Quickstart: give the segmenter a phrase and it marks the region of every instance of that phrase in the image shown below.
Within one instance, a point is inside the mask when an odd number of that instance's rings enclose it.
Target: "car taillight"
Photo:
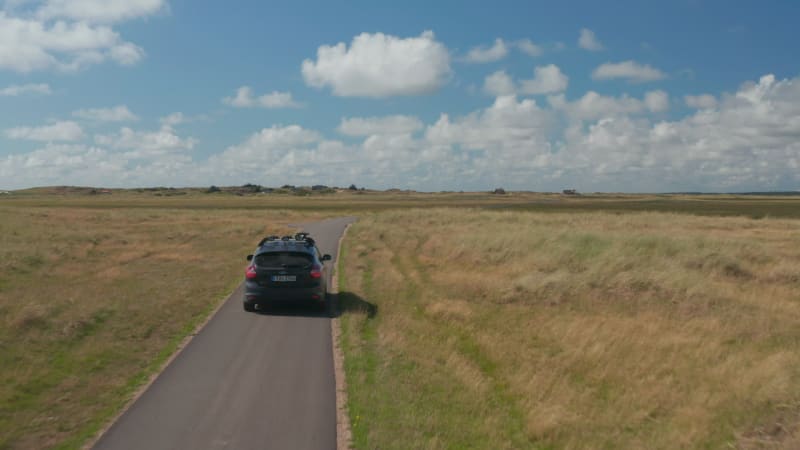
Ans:
[[[247,267],[246,272],[246,278],[249,279],[255,279],[257,276],[257,274],[255,266],[251,265]]]
[[[314,264],[310,273],[311,278],[317,279],[322,277],[322,270],[321,266]]]

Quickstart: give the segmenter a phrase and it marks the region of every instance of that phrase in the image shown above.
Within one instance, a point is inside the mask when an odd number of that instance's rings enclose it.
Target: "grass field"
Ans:
[[[0,197],[0,205],[109,209],[132,208],[163,209],[289,209],[297,211],[340,213],[347,212],[351,213],[409,208],[466,207],[551,213],[603,211],[619,213],[640,212],[666,212],[710,216],[744,216],[754,218],[800,218],[800,196],[704,195],[618,195],[600,194],[569,196],[551,193],[511,192],[503,196],[480,192],[460,193],[455,192],[427,193],[408,191],[340,191],[334,194],[287,194],[256,194],[236,195],[229,193],[208,194],[199,189],[183,189],[115,190],[112,195],[90,194],[91,189],[39,188]]]
[[[0,392],[0,449],[78,448],[121,408],[137,387],[173,352],[179,343],[241,281],[246,255],[263,235],[284,231],[298,214],[279,210],[265,211],[124,208],[100,209],[26,207],[0,205]]]
[[[388,211],[363,216],[350,232],[344,250],[341,286],[344,304],[371,305],[343,317],[343,336],[354,439],[357,448],[514,448],[800,448],[800,226],[800,222],[789,220],[703,217],[660,213],[567,213],[553,214],[454,209]]]
[[[310,196],[206,194],[199,190],[113,191],[111,195],[56,188],[0,195],[0,449],[78,448],[99,430],[242,278],[243,258],[262,235],[284,231],[287,224],[343,214],[361,217],[347,238],[342,261],[345,344],[351,400],[350,410],[358,448],[676,447],[774,444],[789,448],[796,444],[800,410],[797,356],[800,222],[781,218],[800,217],[800,199],[721,196],[566,196],[517,192],[502,196],[478,193],[347,192]]]

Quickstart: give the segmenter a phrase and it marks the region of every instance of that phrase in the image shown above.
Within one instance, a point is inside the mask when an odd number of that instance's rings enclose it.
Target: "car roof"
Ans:
[[[258,248],[257,253],[261,254],[269,252],[287,251],[309,253],[313,253],[314,246],[307,241],[300,241],[292,239],[290,240],[274,240],[265,242]]]

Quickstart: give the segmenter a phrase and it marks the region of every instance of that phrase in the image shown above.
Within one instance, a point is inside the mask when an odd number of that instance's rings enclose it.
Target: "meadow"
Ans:
[[[395,190],[383,191],[360,190],[356,191],[342,190],[319,193],[305,189],[291,190],[278,189],[274,194],[252,193],[243,187],[234,187],[225,192],[208,193],[206,189],[192,188],[153,188],[129,190],[105,190],[110,194],[94,193],[100,191],[90,188],[53,187],[17,191],[12,195],[0,197],[0,204],[38,207],[112,209],[232,209],[241,210],[282,209],[304,212],[339,214],[414,208],[465,207],[548,213],[601,211],[618,213],[641,212],[663,212],[710,216],[744,216],[754,218],[800,218],[800,195],[685,195],[649,194],[637,195],[615,194],[595,194],[566,196],[558,193],[510,192],[502,196],[484,192],[439,192],[431,193]]]
[[[523,448],[800,448],[800,225],[796,220],[708,217],[670,213],[617,213],[595,212],[551,213],[448,209],[392,211],[365,215],[349,231],[344,250],[340,284],[343,304],[368,305],[342,317],[350,411],[355,447],[364,449]]]
[[[237,210],[120,208],[28,207],[0,204],[0,448],[29,449],[56,448],[79,448],[113,417],[180,344],[241,281],[246,256],[263,235],[287,231],[286,225],[298,217],[296,213],[278,210],[254,212]]]
[[[484,193],[344,192],[321,195],[244,195],[168,189],[121,191],[98,195],[86,189],[53,188],[0,195],[0,448],[80,448],[101,429],[242,279],[243,258],[263,235],[288,231],[289,224],[338,215],[358,215],[359,221],[347,235],[340,264],[343,337],[350,399],[349,410],[357,448],[552,448],[797,447],[800,410],[798,365],[800,262],[800,199],[723,196],[563,196],[555,194],[513,193],[501,196]]]

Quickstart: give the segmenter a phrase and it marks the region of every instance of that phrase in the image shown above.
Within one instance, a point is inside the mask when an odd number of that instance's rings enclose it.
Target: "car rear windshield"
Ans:
[[[260,267],[267,268],[302,268],[310,266],[313,262],[313,259],[311,255],[307,253],[297,252],[269,252],[256,255],[255,260],[255,264]]]

